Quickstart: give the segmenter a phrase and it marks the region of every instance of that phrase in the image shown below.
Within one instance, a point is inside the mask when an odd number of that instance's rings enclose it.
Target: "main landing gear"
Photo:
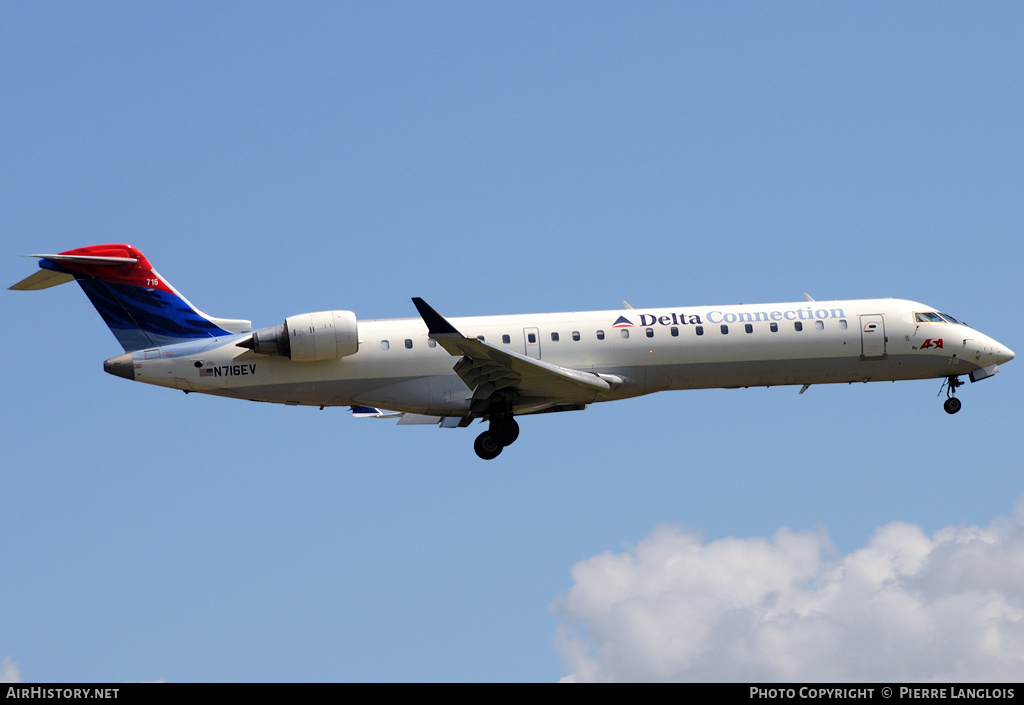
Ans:
[[[492,417],[490,422],[489,429],[479,435],[474,443],[474,450],[481,459],[489,460],[498,456],[504,447],[512,444],[518,438],[520,429],[518,424],[511,415],[506,416]]]
[[[956,376],[951,376],[947,378],[946,387],[947,398],[943,405],[945,411],[949,414],[955,414],[961,409],[962,403],[955,395],[956,389],[965,384]]]

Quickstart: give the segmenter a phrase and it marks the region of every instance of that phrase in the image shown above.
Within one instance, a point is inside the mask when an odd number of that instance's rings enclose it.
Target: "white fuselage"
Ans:
[[[793,385],[950,377],[975,373],[985,377],[1014,355],[1007,347],[966,325],[942,320],[920,320],[918,314],[935,310],[920,303],[894,299],[855,300],[496,316],[448,319],[464,335],[557,366],[596,374],[611,381],[609,390],[580,392],[564,399],[538,398],[517,400],[516,414],[552,407],[612,400],[672,389]],[[130,353],[136,380],[191,391],[261,401],[319,406],[364,405],[411,413],[449,417],[467,416],[473,392],[452,369],[457,359],[428,337],[427,325],[419,318],[358,321],[358,352],[338,359],[300,363],[281,356],[263,355],[236,345],[246,334],[186,343]]]

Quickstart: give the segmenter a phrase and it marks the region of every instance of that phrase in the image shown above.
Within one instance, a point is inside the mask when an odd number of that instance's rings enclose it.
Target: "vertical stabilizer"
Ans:
[[[183,342],[200,338],[224,336],[251,330],[250,321],[213,318],[197,309],[154,270],[144,255],[133,246],[122,244],[108,244],[80,248],[53,255],[29,255],[40,258],[40,271],[9,288],[16,290],[34,290],[51,287],[74,279],[81,287],[125,350],[131,351]]]

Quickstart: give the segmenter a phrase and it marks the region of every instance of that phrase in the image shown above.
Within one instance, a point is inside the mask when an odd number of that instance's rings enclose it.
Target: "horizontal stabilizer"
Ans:
[[[40,290],[52,287],[69,282],[74,281],[74,276],[70,274],[42,269],[8,288],[10,290],[20,290],[25,291]]]
[[[404,415],[400,412],[391,412],[382,410],[378,408],[359,405],[350,407],[354,418],[398,418]]]
[[[30,254],[24,256],[59,261],[72,264],[110,266],[118,266],[135,264],[140,259],[132,257],[78,255],[60,254]]]
[[[63,262],[69,264],[96,266],[122,266],[135,264],[139,260],[133,257],[73,255],[65,254],[31,254],[24,256],[47,260]],[[74,276],[64,271],[58,271],[50,269],[41,269],[41,270],[10,287],[9,290],[40,290],[69,282],[74,280]]]
[[[444,427],[457,427],[463,419],[459,417],[446,417],[403,412],[388,411],[373,407],[362,405],[355,405],[350,407],[354,418],[377,418],[388,419],[399,418],[398,425],[440,425]]]

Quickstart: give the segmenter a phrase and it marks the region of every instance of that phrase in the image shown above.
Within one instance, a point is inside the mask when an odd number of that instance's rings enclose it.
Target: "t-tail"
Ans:
[[[39,271],[9,288],[13,290],[35,290],[47,288],[75,280],[82,288],[126,352],[196,340],[251,331],[251,321],[214,318],[198,310],[163,278],[159,275],[140,251],[130,245],[120,244],[105,244],[74,249],[58,254],[27,255],[40,258]]]

